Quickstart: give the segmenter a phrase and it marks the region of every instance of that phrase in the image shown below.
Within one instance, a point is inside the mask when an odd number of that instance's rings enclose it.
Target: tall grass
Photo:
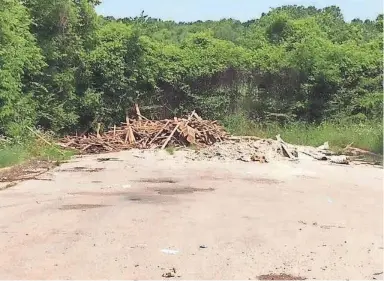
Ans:
[[[38,139],[27,140],[19,141],[16,143],[5,143],[1,144],[0,149],[0,168],[19,164],[33,159],[49,161],[63,161],[69,159],[74,153],[71,151],[64,151],[59,147],[55,145],[49,145],[42,141]]]
[[[317,146],[322,144],[328,141],[332,149],[339,150],[349,145],[376,153],[383,154],[383,124],[379,121],[372,121],[361,123],[341,122],[325,122],[319,125],[308,124],[304,123],[293,123],[283,126],[281,126],[275,123],[261,124],[256,123],[248,119],[243,115],[233,115],[224,119],[223,123],[230,133],[237,135],[252,135],[264,138],[274,138],[278,133],[286,141],[293,144]]]

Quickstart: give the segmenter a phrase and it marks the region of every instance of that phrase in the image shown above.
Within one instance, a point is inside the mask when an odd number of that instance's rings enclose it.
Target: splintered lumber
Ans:
[[[100,131],[101,127],[101,123],[97,123],[97,132],[96,133],[98,138],[101,138]]]
[[[141,113],[139,107],[137,103],[135,103],[135,107],[136,113],[138,117],[138,120],[141,121],[142,119]]]
[[[282,139],[280,135],[277,135],[276,138],[279,143],[280,141],[280,144],[284,153],[285,154],[291,159],[295,159],[295,158],[292,153],[288,150],[288,146],[287,145]]]
[[[162,145],[161,149],[164,149],[167,145],[171,139],[178,128],[180,126],[181,122],[178,122],[177,124],[171,133],[167,138],[163,145]]]
[[[187,118],[177,118],[161,120],[150,120],[142,116],[141,120],[130,119],[127,114],[125,122],[120,125],[115,125],[105,132],[97,134],[90,133],[83,136],[67,136],[60,140],[59,145],[65,148],[70,148],[75,149],[83,153],[97,153],[113,151],[117,151],[135,148],[146,149],[159,147],[164,148],[168,146],[184,147],[190,145],[204,146],[209,145],[226,140],[229,136],[222,126],[219,125],[217,121],[204,120],[193,111]],[[137,116],[141,115],[140,112]]]
[[[170,120],[167,121],[167,122],[158,132],[151,140],[149,143],[150,144],[154,142],[157,138],[163,131],[168,125],[170,122]]]
[[[170,140],[173,136],[176,131],[182,123],[183,122],[178,122],[176,126],[169,136],[168,137],[162,146],[161,149],[164,149],[166,147]],[[187,126],[189,121],[191,120],[191,118],[195,112],[195,109],[188,118],[187,123],[186,121],[185,126]]]

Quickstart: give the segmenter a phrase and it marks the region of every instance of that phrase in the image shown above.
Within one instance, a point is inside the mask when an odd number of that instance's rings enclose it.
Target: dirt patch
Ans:
[[[58,171],[63,172],[90,172],[90,173],[94,172],[98,172],[106,169],[104,168],[95,168],[79,167],[73,167],[75,168],[61,169]]]
[[[137,182],[150,183],[176,183],[178,182],[174,179],[170,178],[156,178],[158,179],[152,178],[145,178],[147,179],[143,179],[137,180]]]
[[[211,145],[200,150],[189,153],[188,158],[194,160],[222,160],[226,161],[231,160],[239,160],[245,162],[268,162],[276,159],[280,160],[285,158],[281,150],[281,145],[277,141],[269,139],[249,140],[244,139],[244,140],[233,141],[229,140]]]
[[[0,191],[3,190],[10,188],[18,184],[18,182],[16,181],[12,182],[11,182],[5,185],[0,187]]]
[[[288,274],[282,273],[284,274],[275,274],[261,275],[257,277],[259,281],[260,280],[306,280],[306,278],[301,277],[297,276],[293,276]]]
[[[94,204],[75,204],[71,205],[64,205],[59,208],[61,210],[77,210],[90,209],[106,207],[110,206],[111,205]]]
[[[156,188],[152,190],[156,191],[158,194],[163,195],[170,195],[183,194],[187,194],[197,192],[211,192],[215,190],[214,188],[203,188],[183,187],[165,187],[163,188]]]
[[[0,169],[0,182],[13,182],[33,179],[40,180],[38,177],[40,175],[59,165],[59,163],[55,162],[43,161],[33,160],[25,163],[8,168]]]

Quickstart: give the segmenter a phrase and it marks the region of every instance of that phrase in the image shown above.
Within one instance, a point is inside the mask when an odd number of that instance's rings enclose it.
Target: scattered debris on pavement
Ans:
[[[276,159],[277,158],[284,158],[282,153],[280,144],[276,141],[271,139],[263,139],[255,140],[244,138],[245,139],[228,140],[218,143],[212,145],[199,150],[193,151],[187,157],[193,160],[207,160],[211,159],[222,160],[239,160],[245,162],[257,161],[262,163],[266,163]]]
[[[162,277],[169,278],[176,277],[176,270],[175,268],[171,268],[170,271],[166,272],[167,273],[162,274]]]
[[[349,164],[350,161],[348,157],[344,155],[339,155],[337,156],[331,156],[329,159],[331,163],[340,164]]]
[[[378,272],[373,274],[373,278],[371,279],[376,280],[383,280],[383,276],[384,277],[382,270],[381,272]]]
[[[328,161],[335,164],[349,164],[352,160],[350,156],[338,155],[331,150],[328,141],[317,147],[294,145],[285,142],[279,134],[275,139],[263,139],[253,136],[230,136],[217,121],[204,120],[193,111],[187,118],[179,118],[160,120],[150,120],[138,113],[135,120],[127,116],[126,121],[119,126],[115,126],[104,133],[100,133],[100,122],[96,133],[92,134],[76,136],[67,136],[59,142],[60,147],[75,149],[82,153],[87,154],[117,151],[135,148],[143,149],[184,147],[195,146],[188,157],[193,160],[205,160],[209,159],[226,160],[237,160],[245,162],[252,162],[267,163],[272,161],[285,159],[295,161],[306,158],[310,158],[321,161]],[[366,153],[366,151],[348,146],[344,151],[350,155]],[[98,161],[119,161],[113,158],[99,158]]]
[[[180,253],[179,252],[178,250],[167,249],[163,249],[160,251],[166,254],[173,255]]]
[[[106,158],[97,158],[97,161],[100,162],[115,161],[123,161],[118,158],[112,158],[108,157]]]
[[[282,273],[284,274],[273,274],[261,275],[256,278],[259,280],[306,280],[306,278],[297,276],[293,276],[288,274]]]
[[[34,160],[21,164],[17,165],[7,168],[0,169],[0,182],[16,182],[26,180],[51,180],[44,178],[40,178],[40,176],[48,171],[52,168],[58,166],[59,164],[58,162],[44,161]]]

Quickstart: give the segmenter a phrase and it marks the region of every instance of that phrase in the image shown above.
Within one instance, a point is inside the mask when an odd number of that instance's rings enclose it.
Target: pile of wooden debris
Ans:
[[[126,122],[121,124],[121,126],[115,126],[105,133],[90,134],[86,136],[68,136],[60,140],[59,145],[65,148],[72,148],[78,150],[83,153],[95,153],[117,151],[134,148],[156,148],[160,147],[163,149],[169,146],[182,146],[195,145],[199,146],[210,145],[216,142],[222,141],[228,137],[228,135],[222,126],[218,125],[217,121],[204,120],[193,111],[188,118],[175,118],[172,120],[150,120],[140,115],[137,120],[126,118]]]

